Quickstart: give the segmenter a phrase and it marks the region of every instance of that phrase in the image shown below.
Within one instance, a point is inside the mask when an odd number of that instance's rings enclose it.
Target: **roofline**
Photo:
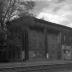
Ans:
[[[62,30],[66,30],[66,31],[72,31],[72,28],[66,26],[63,26],[63,25],[59,25],[60,24],[52,23],[52,22],[49,22],[41,19],[38,19],[34,17],[26,17],[26,19],[28,18],[28,20],[27,21],[25,21],[26,24],[25,25],[27,24],[27,27],[28,25],[38,25],[38,26],[47,27],[47,28],[53,26],[52,28],[56,29],[56,30],[62,31]],[[15,20],[9,21],[12,23],[13,22],[15,23],[20,21],[22,24],[24,24],[24,17],[21,17],[21,18],[15,19]],[[26,22],[33,21],[29,23],[28,24]],[[38,23],[38,24],[35,24]],[[35,22],[37,22],[35,23]],[[30,19],[30,20],[29,20]],[[40,24],[39,24],[40,23]]]
[[[43,24],[50,26],[48,25],[53,25],[53,26],[65,29],[72,30],[72,28],[62,25],[55,23],[54,23],[47,21],[40,19],[34,18],[34,21],[41,23],[45,23]]]

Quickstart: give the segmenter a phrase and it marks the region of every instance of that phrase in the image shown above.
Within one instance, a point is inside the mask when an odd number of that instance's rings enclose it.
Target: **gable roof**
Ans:
[[[59,29],[64,30],[68,30],[72,31],[72,28],[62,25],[55,23],[50,22],[43,20],[34,18],[34,20],[37,24],[37,22],[43,24],[47,27],[51,27],[51,26],[56,29],[61,30]]]
[[[17,19],[10,21],[11,24],[22,27],[29,26],[37,26],[47,28],[51,28],[61,31],[65,30],[63,31],[72,31],[72,28],[65,26],[54,23],[49,22],[44,20],[38,19],[34,17],[26,16],[22,17],[21,17]]]

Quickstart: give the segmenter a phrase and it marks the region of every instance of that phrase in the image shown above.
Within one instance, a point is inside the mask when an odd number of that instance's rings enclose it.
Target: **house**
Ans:
[[[20,60],[24,58],[24,60],[46,60],[44,59],[53,60],[59,60],[64,59],[64,49],[61,47],[65,46],[69,46],[72,47],[72,28],[71,28],[64,26],[49,22],[39,19],[33,17],[25,16],[26,17],[22,17],[14,20],[7,23],[8,25],[9,34],[10,33],[12,33],[8,35],[11,35],[7,37],[9,37],[9,44],[10,42],[13,47],[13,45],[17,47],[16,48],[12,47],[14,48],[9,48],[7,55],[8,59],[10,59],[13,61],[13,60],[15,61]],[[10,54],[10,58],[9,57]],[[25,55],[22,55],[23,54]]]

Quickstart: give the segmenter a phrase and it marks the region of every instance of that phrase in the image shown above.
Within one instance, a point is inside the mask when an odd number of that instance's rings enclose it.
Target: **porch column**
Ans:
[[[47,60],[48,56],[48,46],[47,35],[47,28],[45,28],[44,31],[44,43],[45,47],[44,45],[45,49],[45,57]]]
[[[29,45],[28,34],[28,29],[25,33],[25,59],[28,60],[29,58]]]
[[[59,54],[61,54],[61,58],[59,59],[63,59],[62,47],[64,44],[65,39],[64,38],[64,32],[61,32],[60,35],[61,39],[60,48],[61,53]]]
[[[58,48],[57,55],[57,59],[60,60],[61,58],[62,52],[61,54],[62,50],[62,32],[59,32],[58,37]]]
[[[21,50],[24,50],[25,54],[24,53],[25,57],[25,61],[29,59],[29,50],[28,37],[28,30],[25,30],[23,36],[23,40],[22,38],[23,42],[22,41],[23,45],[23,49]]]

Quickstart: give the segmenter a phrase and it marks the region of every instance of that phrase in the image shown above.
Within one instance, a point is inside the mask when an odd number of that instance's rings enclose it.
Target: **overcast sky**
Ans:
[[[36,3],[36,5],[34,9],[33,10],[34,15],[36,15],[36,17],[41,19],[42,18],[45,20],[56,23],[67,26],[72,27],[72,0],[43,0],[45,1],[41,0],[43,1],[40,0],[39,1],[35,1]]]

